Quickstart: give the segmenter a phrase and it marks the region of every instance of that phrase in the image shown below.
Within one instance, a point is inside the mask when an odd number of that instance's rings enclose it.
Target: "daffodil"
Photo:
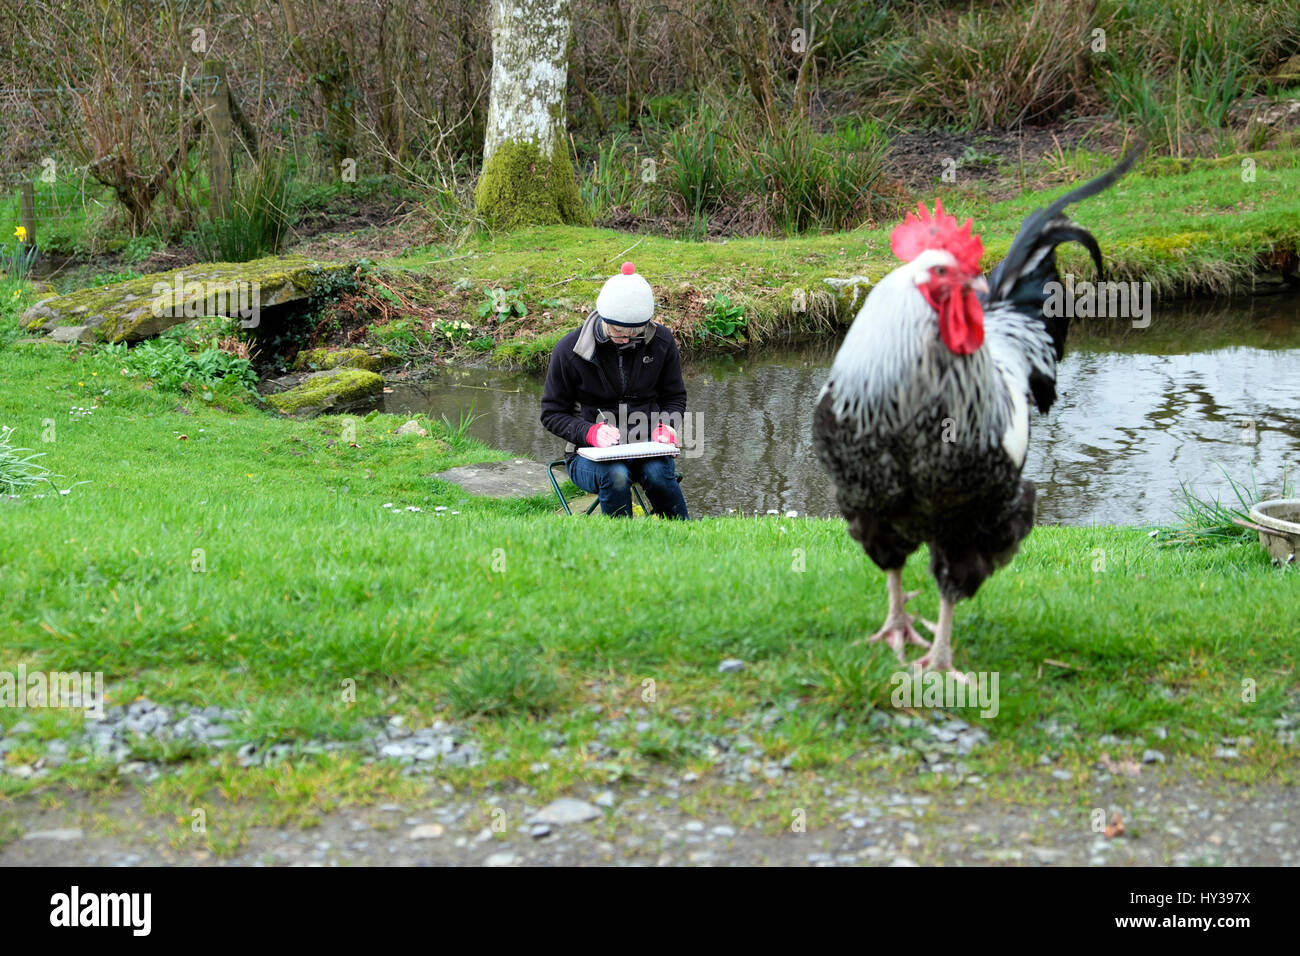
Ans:
[[[27,231],[24,226],[19,225],[16,229],[14,234],[18,239],[20,243],[25,243],[27,239]]]

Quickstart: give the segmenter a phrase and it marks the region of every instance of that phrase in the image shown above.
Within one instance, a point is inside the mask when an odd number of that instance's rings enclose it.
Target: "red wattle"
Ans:
[[[948,296],[939,309],[939,327],[941,338],[950,351],[958,355],[967,355],[976,351],[984,341],[983,311],[977,295],[971,289],[962,289],[958,293]]]

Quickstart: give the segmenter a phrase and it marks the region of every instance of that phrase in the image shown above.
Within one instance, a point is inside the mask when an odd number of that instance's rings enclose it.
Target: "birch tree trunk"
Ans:
[[[587,223],[591,220],[582,206],[567,145],[564,125],[568,43],[570,32],[570,0],[492,0],[492,40],[493,62],[482,174],[475,194],[477,211],[492,228],[511,229],[528,224]]]

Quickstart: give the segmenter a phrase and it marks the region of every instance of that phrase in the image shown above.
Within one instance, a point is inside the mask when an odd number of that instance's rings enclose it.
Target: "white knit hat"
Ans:
[[[636,274],[634,265],[630,262],[624,262],[620,274],[610,277],[600,291],[596,303],[596,310],[607,323],[620,326],[640,326],[650,321],[653,316],[655,307],[653,292],[648,282],[640,275]]]

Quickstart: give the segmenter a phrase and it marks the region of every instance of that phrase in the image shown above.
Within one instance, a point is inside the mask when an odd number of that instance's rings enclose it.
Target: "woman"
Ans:
[[[689,515],[675,475],[674,459],[670,456],[595,463],[576,454],[578,447],[608,447],[627,442],[662,441],[676,445],[686,403],[678,349],[669,329],[653,322],[654,298],[650,285],[629,262],[603,285],[594,310],[580,328],[564,336],[553,349],[541,405],[541,422],[548,431],[566,440],[565,461],[571,480],[585,491],[597,494],[604,515],[631,517],[631,483],[640,484],[657,513],[686,520]]]

